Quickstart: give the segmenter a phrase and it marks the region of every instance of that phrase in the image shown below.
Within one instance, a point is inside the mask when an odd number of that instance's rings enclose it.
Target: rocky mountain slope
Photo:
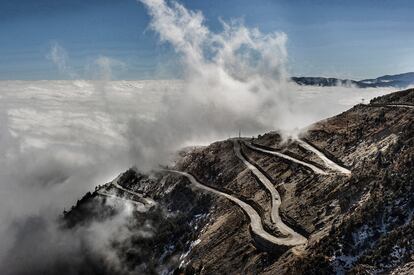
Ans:
[[[376,274],[384,273],[407,274],[414,272],[414,196],[414,90],[406,90],[375,99],[366,105],[360,104],[341,114],[310,126],[300,138],[285,140],[275,131],[253,138],[236,138],[217,142],[205,147],[188,148],[179,153],[175,165],[144,175],[136,168],[128,170],[113,181],[97,188],[93,193],[89,193],[64,215],[61,226],[66,230],[72,230],[115,216],[125,204],[131,205],[134,211],[127,224],[132,233],[121,240],[114,241],[112,247],[122,264],[122,268],[90,252],[85,252],[85,259],[78,264],[79,273],[90,274]]]

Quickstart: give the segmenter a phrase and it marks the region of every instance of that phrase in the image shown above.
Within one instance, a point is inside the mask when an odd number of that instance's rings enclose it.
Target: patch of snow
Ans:
[[[206,217],[207,217],[207,216],[206,212],[205,214],[199,214],[195,215],[193,219],[190,223],[190,226],[192,226],[194,230],[197,230],[199,225],[199,222]]]
[[[184,253],[181,255],[179,259],[181,260],[179,267],[180,268],[188,264],[188,260],[187,263],[185,260],[186,258],[190,253],[193,248],[201,242],[201,241],[202,240],[198,239],[194,241],[190,244],[190,245],[188,250]]]
[[[372,229],[367,226],[369,225],[364,224],[360,229],[355,232],[352,233],[352,235],[354,242],[357,246],[361,245],[366,240],[371,236],[372,236]]]
[[[405,225],[409,224],[412,220],[413,218],[414,213],[414,209],[411,209],[409,212],[407,219],[404,224]]]
[[[170,185],[165,192],[165,194],[170,194],[168,193],[172,192],[173,188],[174,190],[175,185]]]
[[[331,266],[332,266],[335,273],[335,274],[340,275],[346,274],[347,270],[349,270],[358,259],[360,255],[354,256],[344,255],[340,255],[342,256],[335,256],[331,257],[330,262],[331,260]]]

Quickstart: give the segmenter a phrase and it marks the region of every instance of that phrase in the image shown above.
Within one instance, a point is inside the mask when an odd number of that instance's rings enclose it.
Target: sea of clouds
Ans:
[[[162,42],[172,45],[180,59],[184,78],[177,80],[111,81],[113,70],[124,67],[122,63],[108,57],[99,57],[93,65],[95,80],[84,80],[70,68],[70,61],[64,47],[54,42],[47,58],[72,80],[50,81],[0,81],[0,272],[14,274],[19,270],[5,261],[15,252],[15,261],[28,270],[34,265],[48,266],[53,260],[41,261],[48,252],[64,257],[65,253],[76,254],[82,245],[68,245],[81,235],[74,234],[69,236],[60,232],[55,223],[56,218],[86,192],[112,179],[119,173],[134,165],[144,172],[170,162],[178,149],[191,145],[200,145],[238,135],[239,128],[246,137],[272,130],[280,130],[285,136],[297,134],[301,129],[312,123],[339,113],[354,105],[395,90],[384,88],[359,89],[354,87],[313,87],[299,86],[288,81],[289,75],[287,70],[288,56],[286,48],[287,35],[283,33],[262,33],[257,29],[248,28],[240,21],[222,22],[222,32],[213,32],[205,25],[202,13],[188,10],[178,3],[159,0],[141,0],[151,16],[150,29],[156,33]],[[94,241],[87,241],[89,246],[99,247],[107,241],[107,234],[101,234],[105,227],[95,225],[89,237],[102,236]],[[23,248],[26,252],[20,255],[16,246]],[[122,225],[119,219],[115,219],[116,224]]]

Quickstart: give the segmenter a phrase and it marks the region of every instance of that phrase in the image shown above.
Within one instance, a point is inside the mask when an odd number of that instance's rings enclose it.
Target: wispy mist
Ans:
[[[56,65],[60,74],[64,76],[66,76],[73,79],[77,77],[76,73],[73,70],[68,63],[68,61],[69,57],[67,51],[57,42],[55,41],[51,43],[51,45],[50,52],[48,53],[46,57]]]

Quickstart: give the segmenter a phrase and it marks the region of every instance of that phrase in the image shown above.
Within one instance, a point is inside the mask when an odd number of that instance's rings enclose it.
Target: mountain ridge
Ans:
[[[373,99],[369,104],[360,104],[338,115],[313,124],[300,138],[286,141],[276,132],[266,133],[255,138],[244,138],[219,141],[204,147],[196,147],[180,153],[174,166],[169,168],[190,173],[202,184],[231,195],[249,205],[257,212],[266,231],[282,238],[284,234],[278,225],[272,222],[272,198],[260,179],[236,156],[235,140],[240,143],[241,152],[274,186],[280,196],[280,216],[284,223],[307,238],[306,246],[260,246],[251,231],[251,222],[239,205],[212,192],[200,190],[184,176],[160,170],[154,171],[147,175],[141,173],[135,168],[124,173],[114,181],[99,187],[64,215],[63,221],[70,224],[67,230],[84,226],[91,219],[105,219],[105,215],[113,215],[113,201],[122,206],[126,201],[99,195],[99,189],[122,198],[133,199],[134,194],[154,200],[155,204],[143,211],[135,211],[130,221],[137,232],[113,248],[128,271],[115,269],[110,262],[90,257],[88,261],[101,263],[99,271],[88,274],[176,274],[363,274],[388,273],[400,271],[412,272],[414,232],[414,199],[411,195],[414,191],[414,124],[412,120],[414,105],[414,88]],[[152,236],[140,236],[146,224],[151,224]],[[254,148],[269,148],[278,154],[265,153]],[[325,172],[320,174],[311,165]]]
[[[342,86],[353,86],[361,88],[369,88],[386,87],[405,88],[409,86],[414,84],[414,72],[409,72],[405,73],[391,75],[386,75],[372,79],[367,79],[356,81],[357,80],[320,77],[292,77],[291,80],[296,83],[300,85],[311,86],[317,86],[328,87],[341,85]]]

